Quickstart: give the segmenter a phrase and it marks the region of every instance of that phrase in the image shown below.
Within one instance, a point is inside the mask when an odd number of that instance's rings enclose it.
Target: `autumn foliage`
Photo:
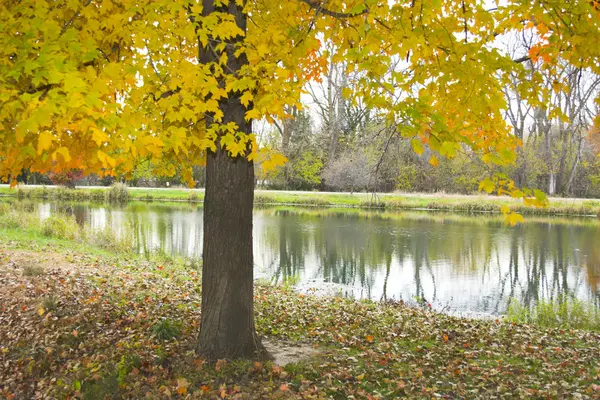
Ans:
[[[600,38],[598,2],[555,0],[540,2],[506,1],[491,9],[486,1],[437,1],[299,0],[248,2],[237,1],[251,17],[246,36],[228,13],[217,12],[202,17],[202,4],[197,1],[150,0],[64,1],[38,0],[6,0],[0,7],[0,177],[16,176],[24,166],[34,171],[67,171],[75,169],[102,174],[129,174],[140,160],[151,160],[157,175],[170,175],[182,167],[184,178],[191,182],[191,166],[204,163],[205,152],[219,143],[232,155],[258,159],[268,168],[285,162],[285,157],[269,151],[259,152],[254,136],[239,132],[234,123],[223,124],[218,102],[234,93],[240,94],[248,119],[285,119],[290,106],[302,107],[299,100],[306,82],[319,80],[328,67],[327,59],[347,62],[349,72],[356,72],[355,90],[343,93],[352,101],[362,100],[397,129],[398,134],[411,139],[416,153],[426,146],[434,151],[433,164],[440,157],[452,157],[465,146],[479,153],[487,163],[512,163],[518,141],[511,135],[503,116],[506,101],[501,90],[508,73],[525,76],[526,60],[541,60],[548,71],[560,60],[599,72]],[[538,39],[521,59],[513,60],[493,45],[498,37],[520,31],[532,31]],[[198,64],[198,48],[210,46],[220,52],[240,35],[245,37],[235,45],[235,54],[249,61],[237,74],[227,72],[226,57],[213,62]],[[520,95],[541,108],[547,95],[534,76],[519,87]],[[530,194],[508,189],[511,195]]]

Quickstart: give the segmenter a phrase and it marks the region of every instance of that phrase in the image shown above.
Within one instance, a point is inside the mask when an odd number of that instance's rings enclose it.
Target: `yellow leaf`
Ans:
[[[273,170],[277,167],[279,166],[283,166],[288,160],[285,156],[279,153],[275,153],[270,155],[269,158],[261,163],[261,166],[264,172],[268,172]]]
[[[63,147],[60,147],[54,152],[52,156],[53,160],[56,160],[56,157],[58,154],[62,156],[62,157],[65,162],[69,162],[71,161],[71,157],[69,151],[66,147],[62,146]]]
[[[250,91],[245,91],[242,95],[240,99],[241,103],[246,107],[248,107],[249,103],[253,100],[253,96],[254,97]]]
[[[92,128],[92,138],[96,143],[99,146],[103,144],[104,142],[108,141],[108,137],[105,132],[102,131],[98,129],[94,128],[93,130]]]
[[[50,149],[53,140],[53,136],[50,132],[46,131],[42,131],[39,135],[38,140],[37,154],[40,155],[45,151]]]
[[[254,119],[260,119],[261,116],[259,111],[257,109],[253,109],[246,112],[245,119],[248,121]]]
[[[113,158],[109,156],[101,150],[98,150],[97,153],[98,158],[102,163],[104,167],[105,168],[114,167],[116,164],[116,160]]]
[[[45,313],[45,309],[43,307],[38,310],[38,314],[41,316]]]
[[[485,179],[479,183],[479,191],[483,190],[487,192],[488,194],[493,192],[495,185],[493,181],[489,179]]]
[[[420,155],[424,152],[424,148],[422,143],[419,139],[415,138],[410,142],[413,149],[416,154]]]
[[[507,223],[514,227],[516,225],[519,223],[523,223],[524,221],[523,216],[514,212],[507,215],[506,218]]]
[[[439,161],[435,155],[432,155],[429,161],[429,162],[432,166],[437,167],[439,165]]]

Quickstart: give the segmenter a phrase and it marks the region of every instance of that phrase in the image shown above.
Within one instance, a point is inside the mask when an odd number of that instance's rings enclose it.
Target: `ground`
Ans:
[[[15,399],[56,398],[102,399],[107,398],[269,398],[435,398],[600,398],[600,333],[571,330],[549,330],[504,322],[461,319],[398,303],[379,303],[297,294],[292,288],[257,285],[255,294],[257,328],[276,356],[276,362],[226,361],[208,364],[193,353],[200,312],[200,278],[196,269],[170,262],[101,252],[60,242],[41,243],[2,239],[0,246],[0,398]]]

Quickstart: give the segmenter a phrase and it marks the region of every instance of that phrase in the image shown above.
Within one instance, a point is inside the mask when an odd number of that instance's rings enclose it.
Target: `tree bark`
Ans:
[[[207,155],[204,209],[203,259],[202,276],[202,307],[200,331],[196,350],[197,354],[209,360],[244,358],[264,358],[266,354],[255,329],[253,301],[253,267],[252,222],[254,179],[254,164],[245,157],[232,158],[217,142],[216,152],[209,151]],[[241,93],[236,92],[219,101],[219,106],[224,115],[222,123],[235,122],[241,132],[251,133],[251,122],[244,119],[246,109],[240,101]],[[223,12],[234,15],[237,25],[246,32],[246,16],[234,0],[216,8],[212,0],[203,0],[203,16],[215,12]],[[235,45],[228,45],[226,50],[228,57],[227,68],[230,73],[235,73],[248,62],[245,55],[234,57]],[[216,61],[221,57],[209,46],[200,50],[200,62],[206,64]],[[238,36],[232,43],[244,39]]]

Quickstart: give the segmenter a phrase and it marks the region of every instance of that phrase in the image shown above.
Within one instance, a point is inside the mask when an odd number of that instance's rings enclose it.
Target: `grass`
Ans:
[[[523,324],[532,324],[543,327],[551,328],[574,329],[583,329],[596,331],[600,331],[600,309],[593,304],[587,303],[571,297],[548,300],[540,300],[531,308],[526,307],[513,299],[510,303],[507,313],[507,321]]]
[[[44,268],[41,267],[37,265],[26,265],[23,269],[23,275],[32,277],[33,276],[39,276],[44,274],[45,272]]]
[[[163,341],[168,341],[177,338],[181,333],[181,323],[170,319],[164,319],[152,326],[152,333],[154,337],[158,340]]]
[[[592,398],[600,396],[600,365],[596,356],[600,351],[600,334],[594,331],[573,329],[562,323],[550,328],[527,324],[540,319],[486,321],[454,317],[397,303],[380,303],[332,297],[316,297],[297,293],[288,286],[255,285],[255,316],[258,333],[273,343],[304,343],[318,350],[316,356],[281,367],[271,362],[223,360],[211,365],[194,355],[200,312],[201,293],[198,272],[167,260],[147,260],[130,254],[110,252],[81,241],[38,236],[32,242],[20,228],[0,231],[0,304],[2,308],[0,331],[0,396],[8,398],[33,398],[39,392],[50,398],[206,398],[367,399],[418,398]],[[24,277],[13,265],[50,257],[54,260],[52,273]],[[569,306],[569,319],[582,314],[576,306]]]
[[[255,205],[292,205],[326,207],[345,207],[367,209],[406,210],[429,210],[500,213],[502,206],[507,206],[513,211],[527,215],[600,216],[600,201],[591,199],[551,199],[550,206],[545,208],[526,207],[519,201],[511,198],[480,195],[465,196],[461,195],[411,194],[379,194],[375,196],[368,193],[356,193],[284,192],[256,190],[255,195]],[[88,201],[107,201],[111,199],[147,201],[178,201],[195,203],[202,202],[204,198],[204,191],[192,189],[163,189],[129,188],[122,189],[124,185],[118,188],[96,189],[34,188],[18,187],[14,189],[0,186],[0,195],[11,196],[22,198]]]

